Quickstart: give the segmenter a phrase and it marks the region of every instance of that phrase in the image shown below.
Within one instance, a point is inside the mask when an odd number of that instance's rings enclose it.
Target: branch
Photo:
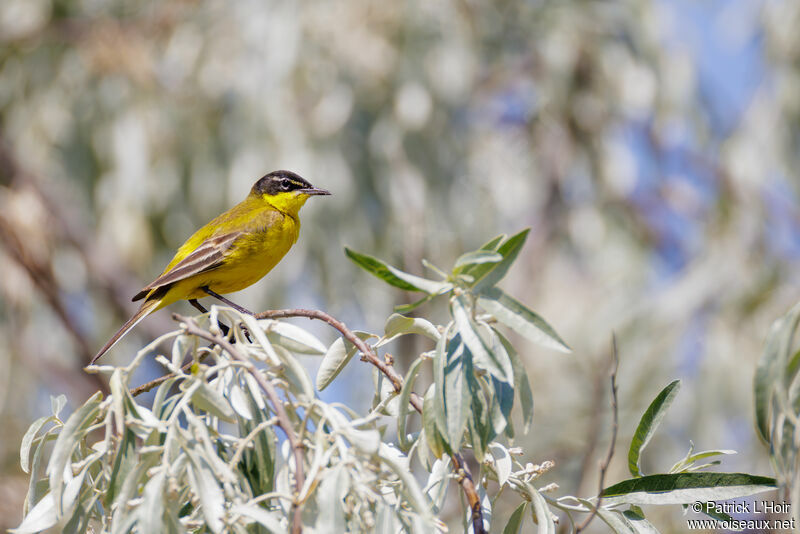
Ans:
[[[611,391],[611,400],[612,414],[613,418],[611,439],[606,457],[600,464],[600,474],[598,495],[597,502],[594,508],[589,515],[575,530],[575,534],[578,534],[587,527],[597,514],[602,502],[602,494],[604,487],[606,474],[611,461],[613,457],[618,429],[618,414],[617,393],[616,376],[619,362],[618,357],[616,336],[612,334],[611,373],[610,371]]]
[[[403,386],[403,379],[396,371],[389,361],[385,361],[379,358],[372,347],[353,333],[343,322],[320,310],[296,309],[287,309],[283,310],[269,310],[254,315],[258,319],[273,319],[295,317],[303,317],[320,320],[325,322],[340,332],[344,338],[356,346],[362,355],[362,360],[370,363],[376,367],[390,380],[396,393],[401,393]],[[486,534],[483,524],[481,504],[475,485],[468,467],[460,453],[455,453],[450,456],[458,476],[458,483],[461,485],[470,507],[474,534]],[[419,395],[412,392],[410,396],[410,403],[418,413],[422,414],[423,401]]]
[[[264,377],[246,356],[242,355],[228,340],[220,336],[212,334],[200,328],[192,318],[173,313],[173,319],[184,323],[184,331],[188,334],[196,336],[218,345],[235,359],[242,363],[244,368],[253,376],[272,404],[278,420],[278,425],[283,431],[286,436],[293,451],[296,466],[295,477],[295,499],[292,504],[293,513],[292,526],[292,534],[299,534],[302,530],[302,511],[298,503],[304,482],[304,466],[303,447],[297,438],[282,402],[271,382]]]

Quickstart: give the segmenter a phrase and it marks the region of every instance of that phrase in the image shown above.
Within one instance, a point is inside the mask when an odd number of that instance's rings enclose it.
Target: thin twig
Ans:
[[[604,487],[606,474],[614,453],[618,429],[618,413],[617,392],[616,377],[619,363],[618,356],[616,336],[612,333],[611,373],[610,371],[611,393],[611,402],[613,422],[611,439],[606,457],[600,464],[600,473],[598,494],[597,501],[594,508],[587,517],[575,530],[575,534],[578,534],[587,527],[597,514],[602,502],[602,494]]]
[[[339,331],[345,339],[355,345],[362,355],[362,360],[370,363],[379,369],[390,381],[396,393],[401,393],[403,386],[403,379],[396,371],[390,362],[379,358],[372,347],[353,333],[343,322],[320,310],[296,309],[287,309],[283,310],[271,310],[255,314],[256,319],[273,319],[295,317],[304,317],[323,321]],[[460,453],[454,453],[451,457],[460,484],[470,506],[474,534],[486,534],[483,524],[483,518],[480,499],[471,474],[467,465]],[[419,395],[412,392],[410,396],[410,404],[418,413],[422,414],[423,401]]]
[[[241,362],[246,370],[252,375],[266,395],[272,405],[278,420],[278,425],[283,431],[293,451],[295,462],[295,486],[296,492],[295,499],[292,505],[293,510],[292,529],[292,534],[299,534],[302,530],[302,511],[298,503],[300,492],[304,484],[304,461],[302,445],[297,438],[282,402],[271,382],[264,377],[246,356],[242,355],[228,340],[220,336],[212,334],[200,328],[192,318],[182,316],[178,314],[173,314],[173,319],[183,322],[185,333],[196,336],[218,345],[235,359]]]

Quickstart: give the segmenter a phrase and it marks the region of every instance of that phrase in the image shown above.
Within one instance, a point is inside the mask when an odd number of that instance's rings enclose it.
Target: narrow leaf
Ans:
[[[478,298],[478,304],[501,322],[529,340],[542,346],[565,353],[572,352],[569,347],[549,324],[540,316],[498,288],[488,288]]]
[[[421,291],[433,295],[448,291],[453,286],[446,282],[439,282],[416,276],[402,271],[376,258],[356,252],[346,247],[345,252],[348,257],[358,265],[375,276],[396,287],[410,291]]]
[[[409,401],[415,383],[423,360],[422,358],[417,358],[410,366],[403,383],[403,387],[400,393],[398,404],[398,408],[399,412],[397,422],[397,431],[400,449],[407,452],[411,445],[408,441],[406,427],[408,415],[413,410],[410,406]]]
[[[739,473],[719,473],[704,472],[700,473],[684,473],[651,475],[626,480],[603,490],[602,494],[605,504],[627,503],[636,505],[653,504],[663,505],[670,504],[687,504],[699,501],[720,501],[747,496],[774,489],[776,485],[775,479],[761,476]]]
[[[503,530],[503,534],[519,534],[523,521],[527,505],[527,502],[522,502],[511,515]]]
[[[342,370],[352,358],[358,350],[356,346],[343,338],[339,338],[332,343],[326,352],[324,356],[317,372],[316,385],[319,391],[324,390]],[[363,332],[355,332],[360,339],[365,340],[375,336],[371,334]]]
[[[27,475],[29,472],[29,457],[32,444],[38,433],[46,423],[53,420],[54,416],[43,416],[35,421],[27,430],[22,439],[20,450],[20,461],[22,469]]]
[[[495,333],[506,350],[511,361],[514,375],[515,388],[518,393],[522,411],[523,425],[523,433],[527,433],[532,422],[533,416],[534,402],[532,390],[526,369],[515,349],[507,339],[495,330]]]
[[[503,256],[503,260],[497,263],[487,264],[479,264],[475,270],[470,270],[467,274],[474,276],[476,280],[473,289],[476,293],[493,286],[503,278],[508,270],[515,260],[528,235],[530,229],[526,229],[510,237],[497,248],[497,252]]]
[[[478,250],[462,254],[456,261],[454,265],[454,272],[458,273],[462,271],[464,267],[471,265],[475,265],[489,263],[499,263],[504,257],[499,253],[487,250]]]
[[[663,389],[650,405],[643,415],[632,439],[628,455],[628,464],[629,470],[633,476],[642,476],[640,468],[640,457],[643,450],[649,442],[678,392],[680,385],[680,380],[675,380]]]

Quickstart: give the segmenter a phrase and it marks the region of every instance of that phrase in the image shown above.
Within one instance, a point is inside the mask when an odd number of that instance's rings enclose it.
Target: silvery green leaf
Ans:
[[[451,299],[451,311],[459,334],[472,356],[472,361],[475,366],[485,370],[504,382],[513,383],[513,370],[510,359],[502,345],[489,328],[480,328],[473,320],[470,315],[470,308],[464,296],[459,296]]]
[[[247,327],[248,332],[253,336],[255,341],[262,347],[267,357],[268,361],[276,366],[279,362],[278,357],[272,345],[257,320],[253,316],[246,314],[239,314],[244,323]]]
[[[531,511],[538,525],[538,534],[556,534],[556,529],[552,514],[551,514],[546,500],[536,489],[529,485],[528,488],[531,489],[531,502],[532,506]]]
[[[162,530],[164,510],[164,502],[165,470],[161,469],[147,481],[142,492],[142,501],[136,510],[139,520],[138,524],[140,532],[150,532],[154,533]]]
[[[317,493],[318,515],[316,521],[316,530],[320,532],[339,532],[343,533],[348,531],[344,511],[344,498],[350,488],[350,478],[342,465],[333,468],[323,475]]]
[[[28,468],[29,462],[29,456],[31,447],[36,436],[43,426],[50,421],[54,421],[54,416],[43,416],[35,421],[28,429],[22,439],[20,450],[20,462],[22,469],[25,473],[30,473]]]
[[[53,396],[50,397],[51,403],[51,407],[52,413],[55,418],[59,417],[60,413],[66,405],[67,399],[65,395],[62,394],[55,397]]]
[[[339,338],[331,344],[324,356],[317,373],[317,377],[316,384],[319,391],[324,390],[341,371],[352,358],[358,350],[356,346],[343,338]],[[366,340],[372,337],[377,337],[372,334],[364,332],[354,332],[360,339]]]
[[[700,473],[684,473],[651,475],[626,480],[603,490],[602,494],[604,503],[609,504],[625,503],[638,505],[649,504],[688,504],[698,501],[720,501],[747,496],[774,489],[776,485],[776,479],[740,473],[721,473],[704,472]]]
[[[398,405],[397,432],[399,441],[399,445],[402,450],[407,451],[411,445],[408,441],[406,435],[406,424],[408,415],[411,410],[409,400],[422,363],[422,358],[417,358],[410,366],[403,383],[403,387],[399,396]]]
[[[640,455],[654,434],[658,426],[665,416],[668,409],[672,403],[678,392],[680,387],[680,380],[675,380],[665,387],[652,402],[641,418],[630,444],[628,456],[628,464],[629,470],[633,476],[641,476],[640,463]]]
[[[215,390],[204,383],[200,383],[196,388],[192,397],[192,402],[197,408],[205,411],[212,415],[221,419],[227,422],[235,422],[235,414],[228,401]]]
[[[405,497],[412,510],[419,514],[426,523],[433,524],[434,520],[428,501],[422,491],[408,466],[408,459],[397,450],[381,442],[379,450],[379,455],[383,463],[402,481],[403,485],[399,490]]]
[[[597,514],[611,529],[615,534],[636,534],[636,531],[622,513],[615,510],[610,510],[602,507],[597,509]]]
[[[659,534],[659,532],[642,514],[638,512],[631,510],[625,510],[622,514],[634,531],[638,534]]]
[[[253,418],[253,414],[250,410],[249,403],[247,397],[241,388],[237,384],[233,384],[230,389],[230,402],[233,409],[242,417],[249,420]]]
[[[327,351],[326,346],[313,335],[304,329],[293,324],[274,320],[262,320],[258,322],[265,328],[268,339],[276,345],[280,345],[293,352],[298,353],[316,355],[323,355]]]
[[[439,282],[409,274],[394,267],[376,258],[345,248],[345,252],[348,257],[358,265],[375,276],[396,287],[409,291],[421,291],[433,295],[437,295],[449,291],[454,286],[447,282]]]
[[[98,413],[102,393],[96,392],[83,405],[70,416],[62,428],[55,443],[47,469],[52,497],[56,506],[56,511],[59,516],[63,513],[62,503],[64,472],[71,460],[72,453],[85,434],[87,428],[91,425]]]
[[[192,459],[186,468],[191,487],[199,499],[201,507],[206,524],[211,531],[215,533],[222,532],[224,526],[223,522],[225,502],[225,498],[221,488],[218,484],[216,478],[211,470],[202,459]]]
[[[435,399],[435,389],[433,383],[426,393],[423,403],[423,427],[427,445],[435,457],[441,458],[444,453],[444,441],[439,431],[436,420],[437,403]]]
[[[374,529],[374,532],[381,533],[394,534],[401,531],[401,524],[397,518],[394,509],[380,501],[377,503],[377,511]]]
[[[54,526],[58,521],[55,504],[52,493],[47,493],[42,499],[37,502],[24,518],[22,523],[16,528],[9,531],[15,534],[32,534],[46,530]]]
[[[266,528],[273,534],[282,534],[288,530],[281,522],[282,518],[280,515],[268,511],[260,506],[252,504],[241,504],[233,506],[231,513],[250,518]]]
[[[440,511],[444,503],[448,487],[448,476],[450,472],[450,457],[444,457],[436,459],[432,467],[424,490],[433,504],[435,513]]]
[[[480,306],[489,313],[493,315],[496,319],[531,341],[545,347],[562,352],[569,353],[571,350],[552,327],[541,317],[521,303],[498,288],[489,288],[479,295],[477,301]]]
[[[503,345],[511,361],[514,374],[515,386],[521,404],[523,424],[523,433],[527,433],[532,422],[533,415],[534,401],[529,379],[525,366],[520,359],[518,354],[509,341],[496,330],[493,329],[495,334]]]
[[[447,344],[446,365],[444,372],[444,391],[445,431],[442,433],[451,450],[455,451],[460,449],[463,436],[466,428],[467,420],[470,415],[470,402],[471,392],[466,374],[470,371],[468,351],[458,335]]]
[[[462,254],[456,261],[454,265],[454,272],[458,273],[466,266],[489,263],[499,263],[504,257],[499,253],[487,250],[478,250]]]
[[[489,444],[489,449],[494,459],[495,470],[497,474],[499,486],[503,486],[507,482],[512,470],[512,459],[507,449],[502,444],[495,442]]]
[[[524,518],[525,511],[528,503],[523,501],[515,510],[511,515],[503,531],[503,534],[519,534]]]
[[[405,334],[417,334],[425,336],[434,341],[438,341],[440,337],[439,331],[431,322],[423,318],[414,318],[406,317],[397,313],[393,313],[387,320],[384,326],[384,334],[383,339],[375,346],[378,347],[384,345]]]
[[[176,370],[182,366],[184,358],[194,345],[196,338],[185,334],[184,334],[176,337],[176,338],[172,346],[171,363]]]
[[[503,256],[503,260],[497,263],[486,263],[475,265],[471,270],[465,270],[466,274],[472,275],[476,280],[472,290],[476,293],[493,286],[503,278],[508,270],[515,260],[529,233],[530,229],[525,229],[509,238],[495,249],[496,251]]]
[[[310,378],[306,370],[298,360],[286,349],[280,345],[274,345],[275,352],[283,366],[281,374],[291,383],[293,391],[297,397],[304,401],[309,401],[315,397],[315,390]]]

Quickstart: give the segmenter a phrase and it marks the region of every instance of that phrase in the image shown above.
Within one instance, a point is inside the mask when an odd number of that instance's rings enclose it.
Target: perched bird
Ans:
[[[196,299],[210,295],[216,296],[244,289],[262,278],[279,262],[297,240],[300,228],[299,211],[309,197],[316,195],[331,195],[328,191],[316,188],[300,176],[290,171],[280,170],[266,175],[256,182],[245,200],[214,219],[194,233],[180,248],[160,276],[133,297],[133,301],[144,300],[139,309],[102,348],[92,360],[92,364],[147,315],[174,302],[185,299],[197,306]]]

